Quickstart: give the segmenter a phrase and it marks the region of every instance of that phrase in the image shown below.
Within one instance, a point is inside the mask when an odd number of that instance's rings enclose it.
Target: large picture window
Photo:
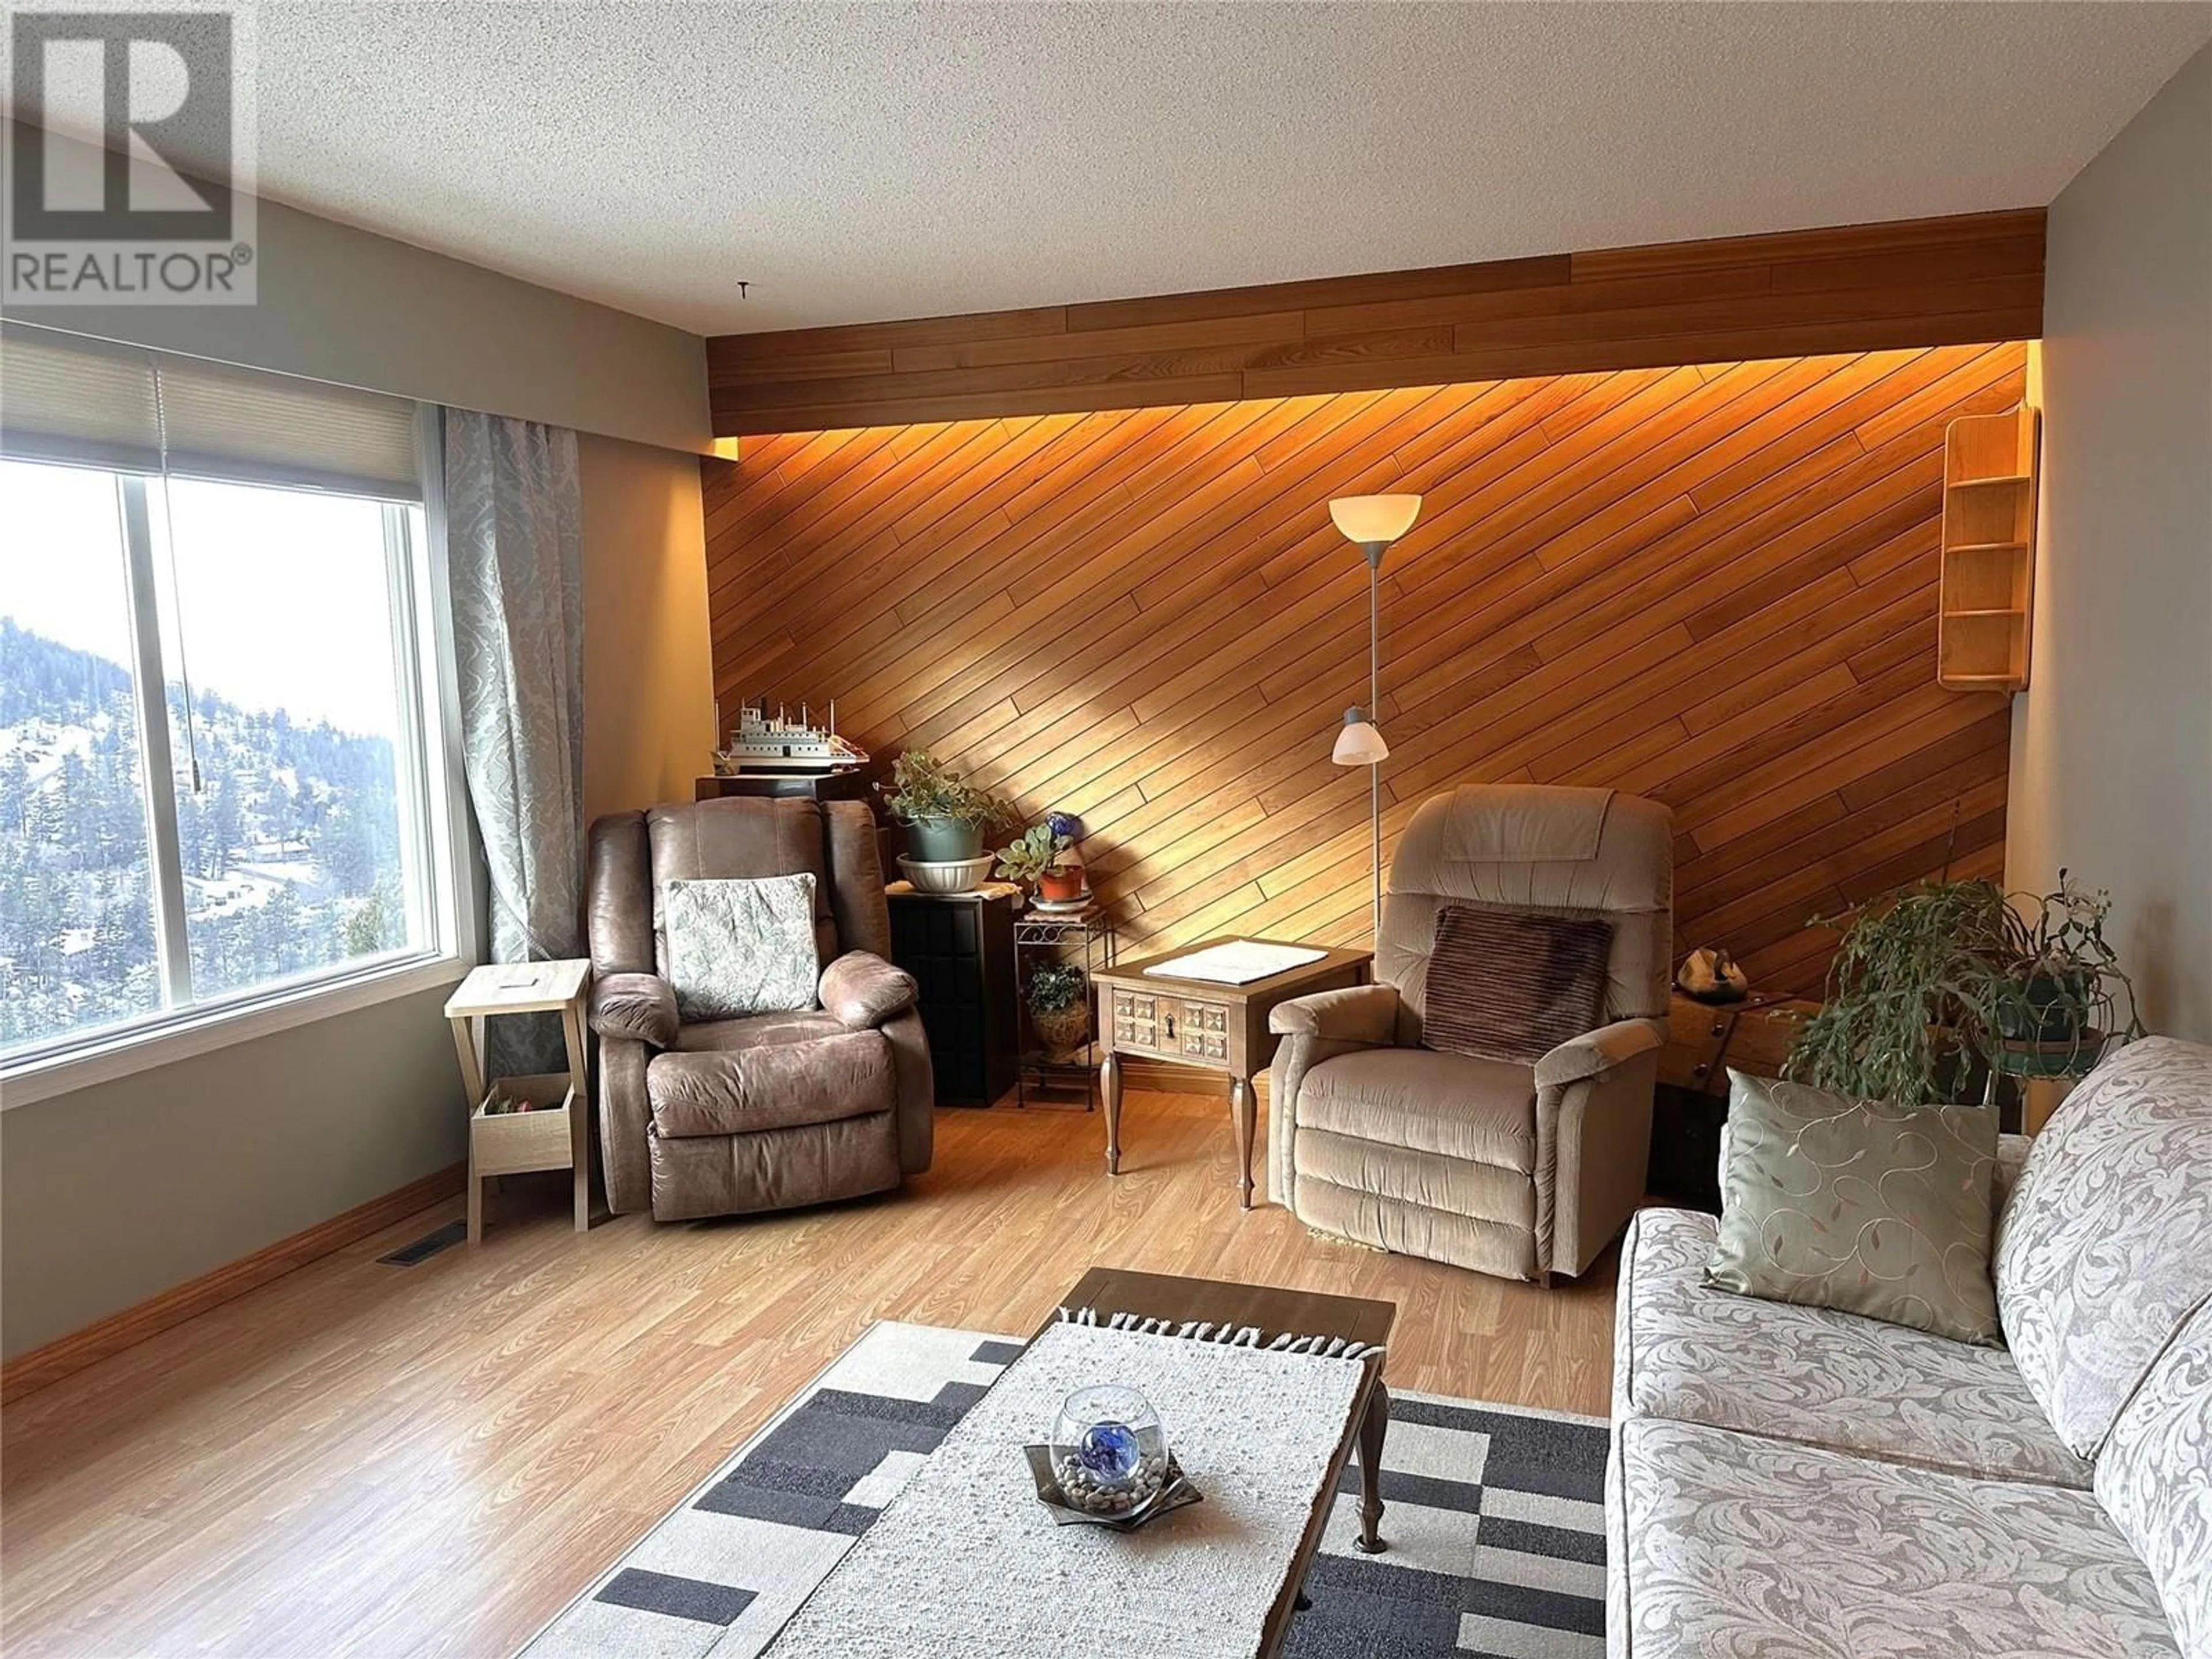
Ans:
[[[313,390],[279,382],[282,419],[254,428],[254,380],[224,371],[162,371],[165,360],[97,356],[9,333],[5,338],[7,442],[0,460],[0,1066],[41,1063],[189,1017],[450,951],[451,859],[441,854],[444,815],[424,512],[414,477],[411,407],[336,404],[376,441],[364,465],[361,430],[288,440]],[[151,380],[152,431],[128,431],[130,415],[82,405],[132,368]],[[81,356],[97,371],[72,403],[66,370]],[[202,411],[189,434],[169,424],[178,409]]]

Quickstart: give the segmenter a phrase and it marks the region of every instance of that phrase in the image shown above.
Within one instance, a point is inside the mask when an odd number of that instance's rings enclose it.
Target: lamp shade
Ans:
[[[1338,529],[1349,541],[1364,545],[1393,543],[1409,530],[1418,516],[1423,497],[1415,494],[1356,496],[1334,499],[1329,504],[1331,515]]]
[[[1346,710],[1345,721],[1338,734],[1332,753],[1333,763],[1344,766],[1373,766],[1388,757],[1389,748],[1378,729],[1364,719],[1363,711],[1356,707]]]

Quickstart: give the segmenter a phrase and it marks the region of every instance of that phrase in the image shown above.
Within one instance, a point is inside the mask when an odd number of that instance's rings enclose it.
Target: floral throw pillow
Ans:
[[[1994,1111],[1973,1104],[1911,1107],[1850,1098],[1802,1085],[1731,1073],[1723,1215],[1706,1279],[1719,1288],[1773,1300],[1839,1310],[1972,1343],[1995,1345],[2002,1338],[1991,1272],[1997,1127]]]
[[[819,972],[814,931],[814,875],[799,873],[762,878],[672,878],[663,884],[663,914],[669,972],[680,1017],[685,1023],[812,1008]]]

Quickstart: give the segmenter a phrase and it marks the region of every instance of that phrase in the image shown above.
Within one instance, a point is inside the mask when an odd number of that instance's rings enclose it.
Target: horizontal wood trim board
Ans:
[[[715,337],[707,343],[714,431],[734,435],[1140,408],[1840,352],[2002,342],[2041,334],[2045,210],[2026,209],[996,313]]]
[[[884,767],[902,747],[927,747],[1035,814],[1055,805],[1084,816],[1092,879],[1120,915],[1124,951],[1170,947],[1227,931],[1362,944],[1368,932],[1367,780],[1328,758],[1342,709],[1366,697],[1365,567],[1328,521],[1331,495],[1402,489],[1425,495],[1419,522],[1385,559],[1382,587],[1384,853],[1422,799],[1468,781],[1601,785],[1656,796],[1676,814],[1678,945],[1727,945],[1766,988],[1817,994],[1833,941],[1808,921],[1917,876],[1997,869],[2002,859],[2008,700],[1935,684],[1943,430],[1956,415],[2005,410],[2023,397],[2025,348],[2016,343],[1891,350],[1244,401],[775,434],[702,468],[716,695],[838,704],[841,727]]]
[[[315,1261],[342,1249],[464,1191],[466,1165],[457,1163],[271,1244],[0,1365],[0,1404],[10,1403]]]

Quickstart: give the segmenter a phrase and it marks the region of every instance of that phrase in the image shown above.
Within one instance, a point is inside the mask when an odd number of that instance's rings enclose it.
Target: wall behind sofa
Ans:
[[[2116,909],[2107,933],[2136,978],[2151,1028],[2212,1042],[2212,47],[2201,51],[2058,198],[2050,210],[2046,330],[2039,366],[2045,422],[2032,683],[2014,707],[2015,773],[2009,884],[2042,890],[2065,865],[2084,883],[2112,890]]]
[[[2002,696],[1942,691],[1933,679],[1942,428],[1955,414],[2010,407],[2023,393],[2022,348],[1945,348],[1140,410],[875,428],[750,441],[740,463],[703,462],[716,683],[726,708],[743,693],[838,705],[842,728],[877,756],[927,746],[1036,811],[1057,805],[1086,817],[1094,873],[1121,909],[1128,945],[1163,946],[1231,931],[1350,942],[1368,931],[1367,779],[1328,761],[1341,710],[1366,698],[1365,567],[1328,522],[1331,495],[1407,489],[1428,496],[1419,524],[1388,557],[1382,594],[1386,836],[1427,796],[1466,780],[1601,784],[1656,795],[1676,811],[1679,939],[1732,946],[1764,984],[1817,991],[1832,939],[1808,918],[1942,867],[1995,874],[2002,864],[2008,722]]]

